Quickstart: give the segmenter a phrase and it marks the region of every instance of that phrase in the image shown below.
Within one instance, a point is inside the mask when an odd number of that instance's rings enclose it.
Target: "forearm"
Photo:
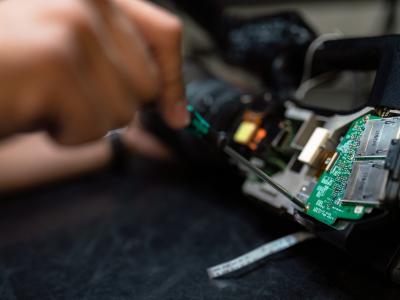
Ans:
[[[67,147],[58,145],[53,142],[43,133],[20,135],[8,139],[0,143],[0,191],[8,191],[36,186],[44,183],[51,182],[65,178],[70,177],[104,167],[110,162],[112,154],[111,147],[108,141],[104,139],[86,145],[71,147]]]

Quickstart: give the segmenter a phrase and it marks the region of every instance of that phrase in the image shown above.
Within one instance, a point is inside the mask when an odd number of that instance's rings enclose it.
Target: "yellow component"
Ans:
[[[251,140],[257,128],[257,126],[254,122],[243,121],[235,133],[234,137],[234,141],[240,144],[242,144],[247,145]]]

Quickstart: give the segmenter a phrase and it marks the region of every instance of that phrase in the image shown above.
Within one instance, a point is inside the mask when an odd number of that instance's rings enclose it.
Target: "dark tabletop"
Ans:
[[[310,241],[269,258],[256,270],[236,278],[214,281],[208,280],[206,268],[244,253],[266,242],[301,229],[290,221],[275,215],[247,200],[240,192],[240,181],[225,170],[175,168],[137,159],[132,161],[133,168],[125,172],[105,171],[68,182],[15,196],[4,196],[0,206],[0,299],[175,299],[355,299],[400,299],[400,289],[383,280],[381,276],[365,266],[360,265],[332,246],[319,240]]]

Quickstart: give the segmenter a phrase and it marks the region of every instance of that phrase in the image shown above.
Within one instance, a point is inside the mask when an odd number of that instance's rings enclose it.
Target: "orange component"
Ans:
[[[267,135],[268,134],[266,130],[262,128],[260,128],[256,133],[254,136],[254,137],[250,143],[248,145],[249,148],[254,151],[257,149],[258,145]]]
[[[255,151],[257,149],[258,145],[254,143],[251,143],[247,146],[253,151]]]
[[[243,120],[246,121],[251,122],[257,124],[257,126],[261,125],[263,117],[264,117],[264,113],[256,112],[248,110],[246,110],[243,115]]]
[[[262,128],[259,128],[254,138],[253,139],[253,143],[258,144],[264,139],[267,135],[268,134],[266,130]]]

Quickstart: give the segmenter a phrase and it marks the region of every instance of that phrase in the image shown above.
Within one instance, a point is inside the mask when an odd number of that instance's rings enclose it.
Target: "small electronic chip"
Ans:
[[[236,143],[247,145],[251,140],[257,128],[257,124],[253,123],[254,122],[243,121],[240,125],[235,134],[233,139]]]

